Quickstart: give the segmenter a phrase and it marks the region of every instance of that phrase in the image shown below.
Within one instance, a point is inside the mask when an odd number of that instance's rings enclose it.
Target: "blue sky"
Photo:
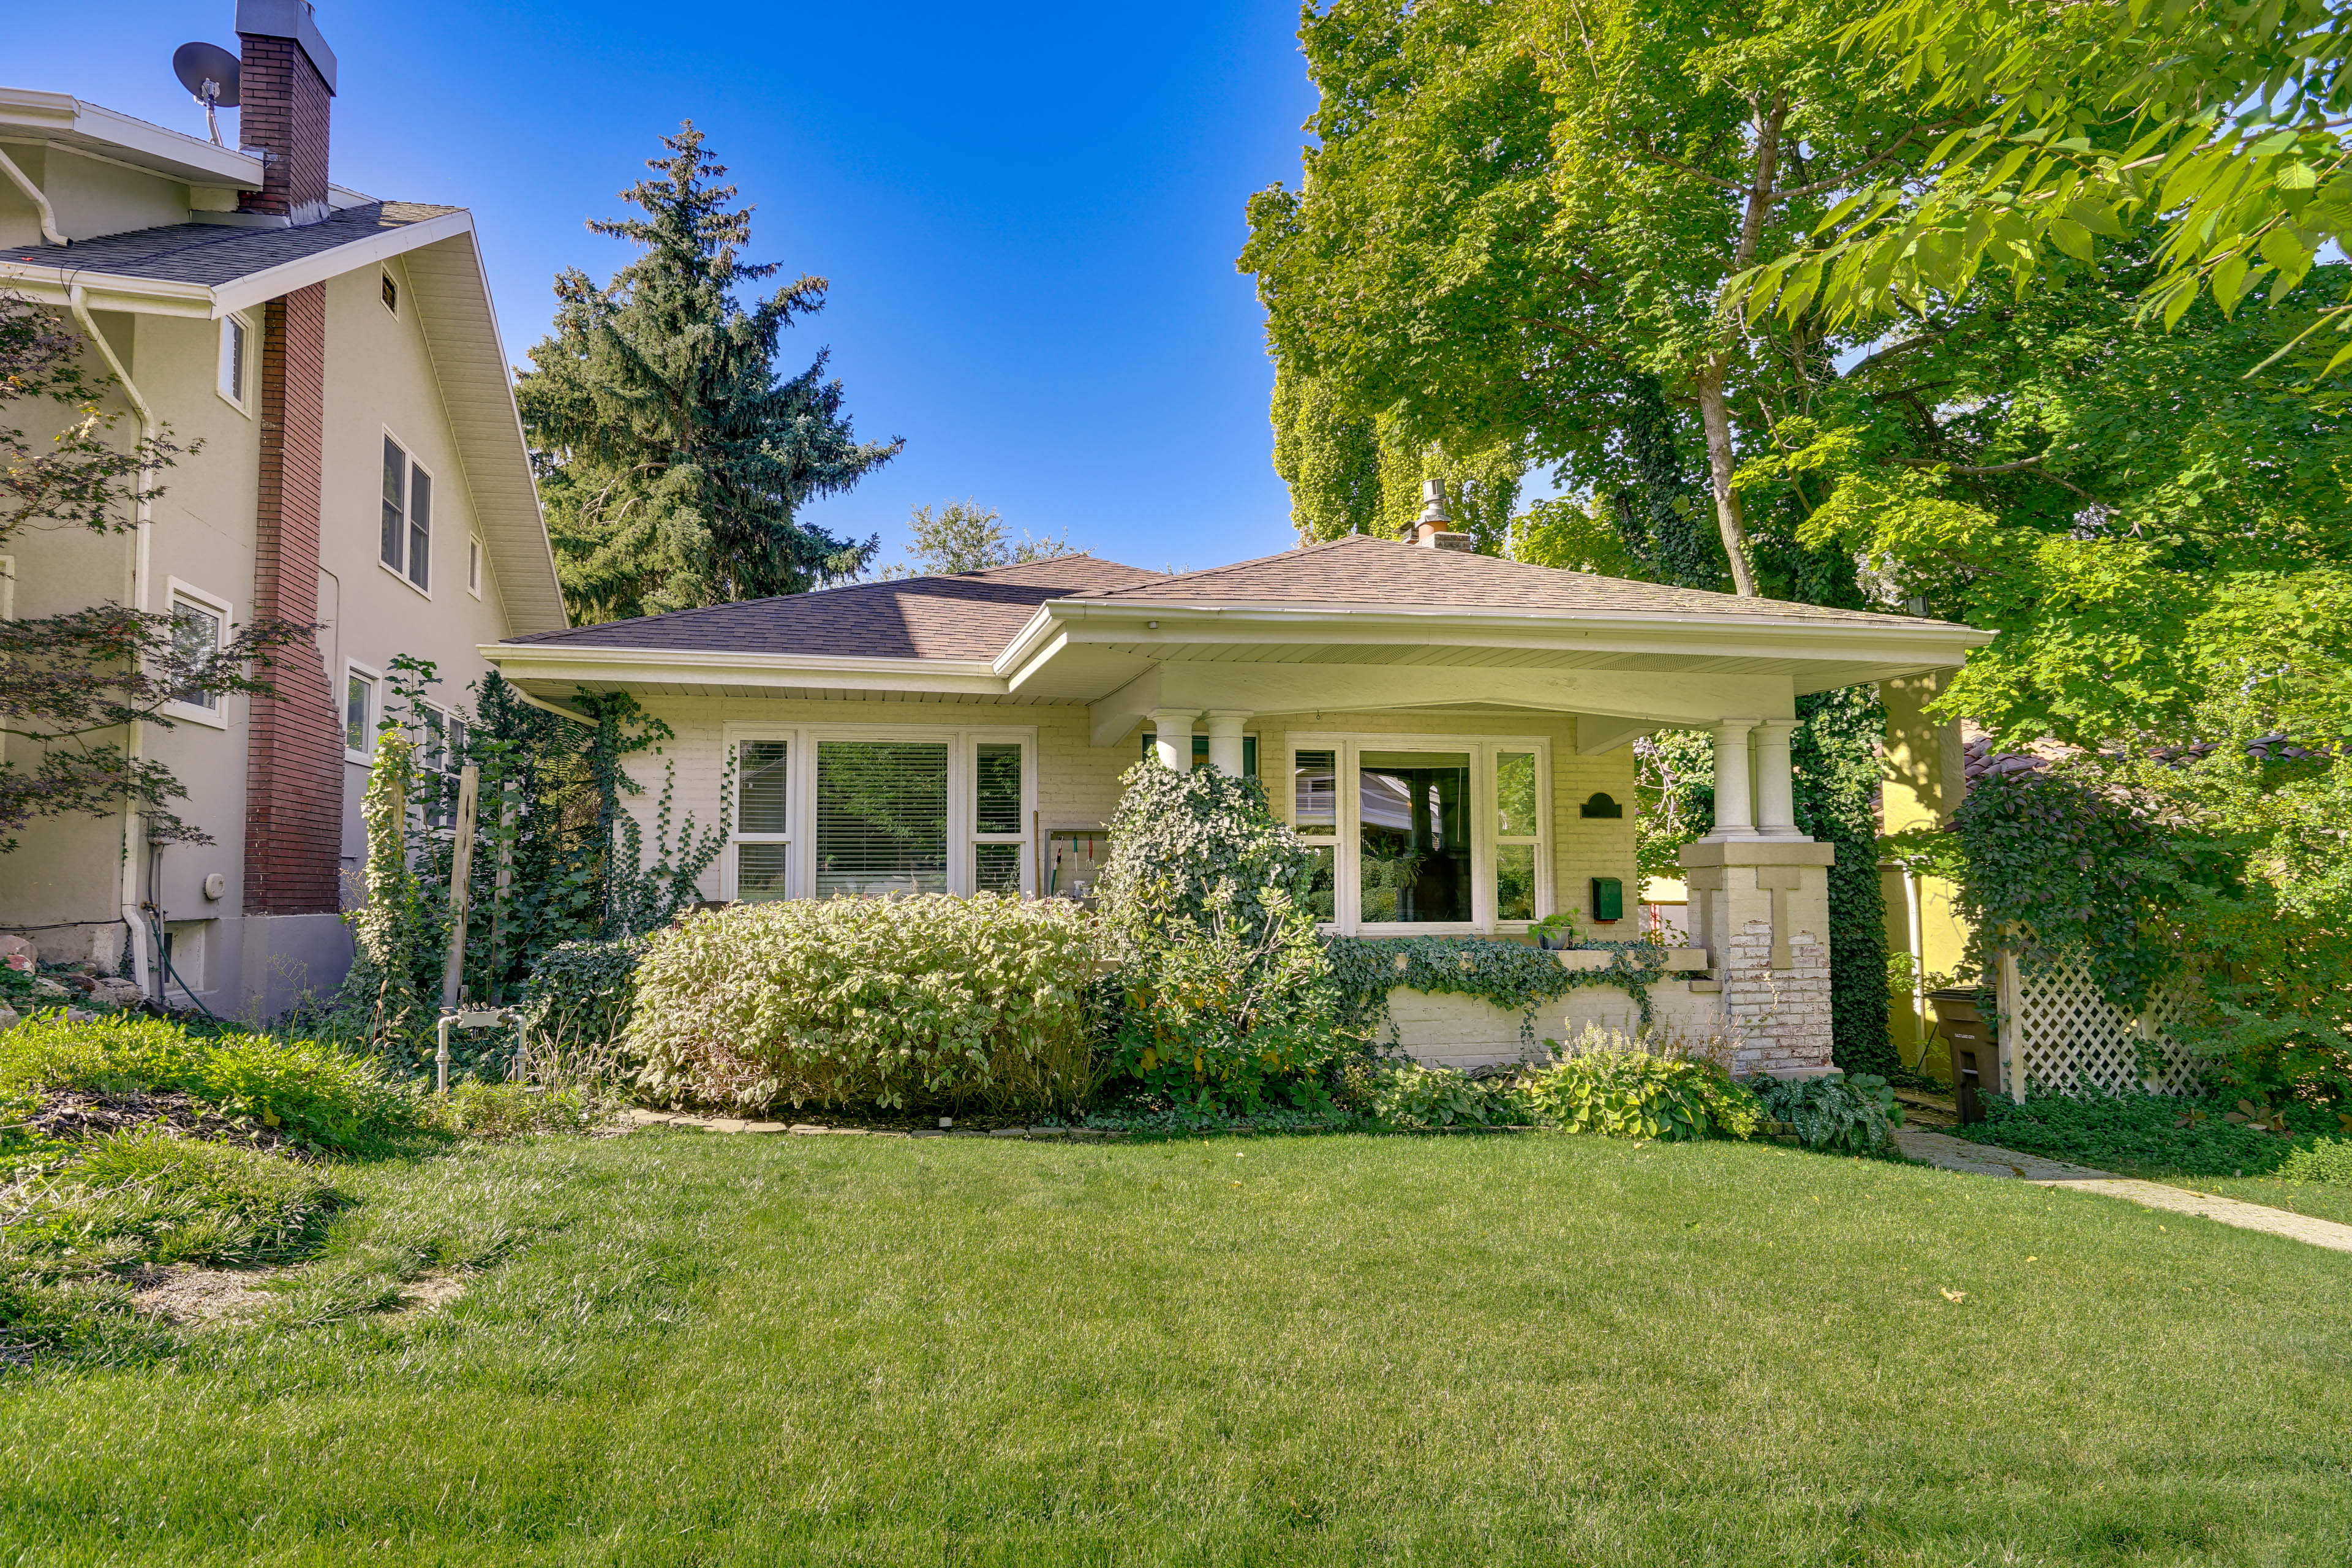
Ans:
[[[911,505],[969,498],[1001,510],[1009,524],[1143,566],[1208,565],[1289,547],[1286,497],[1269,463],[1268,368],[1250,280],[1234,271],[1248,193],[1296,173],[1312,95],[1295,46],[1295,0],[1208,0],[1171,6],[467,5],[321,3],[319,26],[341,63],[332,143],[338,182],[380,195],[463,204],[477,213],[511,360],[545,331],[552,274],[575,264],[601,279],[626,258],[623,245],[584,232],[586,216],[614,216],[660,134],[691,116],[754,205],[754,257],[831,279],[829,308],[787,337],[788,370],[828,344],[861,437],[905,436],[905,454],[848,495],[816,503],[810,520],[858,538],[879,531],[889,560]],[[203,117],[170,76],[170,52],[194,37],[235,47],[233,0],[126,0],[96,29],[78,6],[15,7],[0,83],[61,91],[199,134]]]

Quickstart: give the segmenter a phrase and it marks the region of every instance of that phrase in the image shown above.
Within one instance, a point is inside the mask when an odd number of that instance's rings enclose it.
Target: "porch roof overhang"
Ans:
[[[1726,717],[1788,717],[1801,695],[1870,681],[1956,668],[1993,634],[1941,622],[1748,614],[1719,615],[1281,604],[1124,597],[1048,600],[992,659],[866,658],[594,646],[585,641],[488,644],[481,653],[528,697],[562,706],[577,689],[676,696],[779,696],[1087,707],[1095,744],[1117,744],[1155,709],[1238,710],[1258,712],[1444,710],[1533,711],[1580,716],[1580,752],[1606,751],[1656,728],[1705,726]]]

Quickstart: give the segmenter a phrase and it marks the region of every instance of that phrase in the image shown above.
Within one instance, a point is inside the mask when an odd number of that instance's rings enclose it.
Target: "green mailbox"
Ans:
[[[1616,921],[1623,919],[1623,900],[1622,880],[1612,878],[1593,878],[1591,881],[1591,918],[1596,922]]]

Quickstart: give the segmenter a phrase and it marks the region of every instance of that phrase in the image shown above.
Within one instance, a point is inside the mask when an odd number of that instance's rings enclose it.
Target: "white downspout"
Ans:
[[[62,247],[69,243],[57,227],[53,206],[43,190],[31,180],[4,150],[0,150],[0,173],[5,173],[31,202],[37,210],[41,233],[47,243]]]
[[[150,957],[140,938],[146,926],[140,913],[139,870],[143,847],[137,809],[126,803],[124,821],[124,852],[121,892],[121,912],[130,930],[130,947],[136,981],[143,994],[160,995],[160,988],[150,984]],[[93,321],[82,286],[75,283],[68,291],[70,309],[89,340],[98,348],[139,418],[142,441],[153,441],[160,434],[156,419],[112,346]],[[145,611],[149,576],[152,501],[147,496],[152,471],[143,465],[139,472],[140,495],[134,509],[134,538],[126,586],[127,602],[133,610]],[[135,762],[143,755],[143,725],[135,721],[127,726],[126,757]]]

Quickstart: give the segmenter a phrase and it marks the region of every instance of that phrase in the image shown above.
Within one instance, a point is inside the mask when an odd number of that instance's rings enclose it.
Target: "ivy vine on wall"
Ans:
[[[1607,969],[1570,971],[1556,953],[1526,943],[1484,939],[1430,936],[1392,938],[1332,937],[1328,943],[1339,1023],[1347,1031],[1373,1038],[1389,1017],[1389,993],[1395,988],[1472,996],[1521,1015],[1521,1043],[1531,1048],[1535,1043],[1535,1013],[1541,1005],[1583,987],[1617,987],[1633,997],[1643,1026],[1653,1022],[1650,987],[1664,978],[1664,949],[1647,942],[1592,942],[1586,946],[1612,953]]]

